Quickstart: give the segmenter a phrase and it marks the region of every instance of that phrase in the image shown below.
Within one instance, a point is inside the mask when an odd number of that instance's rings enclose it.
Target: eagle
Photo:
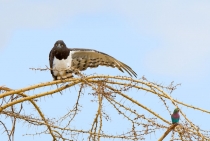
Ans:
[[[54,46],[51,50],[49,54],[49,61],[51,73],[54,80],[63,79],[73,77],[72,73],[74,73],[74,70],[84,71],[85,70],[89,67],[91,68],[95,68],[99,66],[104,66],[116,68],[123,72],[126,71],[131,77],[132,75],[136,77],[137,75],[129,66],[109,55],[102,52],[96,51],[98,50],[79,48],[68,48],[64,42],[63,40],[59,40],[55,42]]]

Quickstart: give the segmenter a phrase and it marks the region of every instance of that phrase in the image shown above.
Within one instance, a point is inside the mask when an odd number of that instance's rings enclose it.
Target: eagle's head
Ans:
[[[54,47],[58,49],[66,48],[66,44],[62,41],[64,40],[59,40],[55,42]]]

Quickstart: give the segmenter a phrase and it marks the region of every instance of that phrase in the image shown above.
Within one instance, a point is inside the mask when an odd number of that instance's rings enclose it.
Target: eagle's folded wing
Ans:
[[[85,49],[80,49],[74,48],[76,49],[71,49],[71,59],[72,57],[71,67],[81,70],[85,70],[89,67],[91,68],[98,67],[99,65],[103,66],[114,67],[112,68],[117,67],[120,71],[124,72],[125,70],[130,76],[134,75],[136,77],[137,75],[130,67],[122,62],[121,62],[109,55],[95,50]]]

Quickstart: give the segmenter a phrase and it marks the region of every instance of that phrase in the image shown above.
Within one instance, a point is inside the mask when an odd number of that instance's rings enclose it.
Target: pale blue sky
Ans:
[[[15,89],[24,87],[42,82],[51,81],[52,79],[50,72],[42,72],[30,70],[31,66],[35,68],[49,66],[48,55],[56,40],[62,39],[70,47],[90,48],[104,52],[129,65],[137,73],[139,78],[144,75],[149,80],[167,85],[172,81],[183,84],[173,93],[173,97],[189,104],[209,110],[210,97],[209,82],[210,77],[209,73],[210,69],[210,39],[210,2],[206,0],[202,1],[189,0],[184,2],[180,0],[172,1],[143,1],[135,0],[131,2],[118,0],[114,1],[98,1],[94,0],[84,1],[38,1],[34,2],[24,1],[8,1],[0,0],[0,16],[1,20],[0,25],[0,53],[1,75],[0,84]],[[53,98],[46,98],[41,102],[42,108],[52,116],[57,117],[60,110],[54,108],[52,102],[60,102],[67,104],[59,107],[64,109],[63,114],[69,108],[71,108],[66,99],[71,99],[72,96],[65,94],[61,96],[58,94]],[[192,121],[205,129],[209,129],[206,120],[209,116],[205,114],[193,116],[194,112],[183,107],[183,110]],[[154,99],[149,99],[144,95],[138,100],[143,103],[154,103],[155,106],[160,115],[167,116],[167,112],[160,100]],[[98,74],[121,75],[128,75],[120,72],[116,69],[102,67],[85,71],[86,74],[96,73]],[[24,133],[17,130],[17,138],[28,140],[28,137],[21,138]],[[84,104],[88,105],[89,100],[84,100]],[[91,107],[87,108],[88,114],[91,110]],[[39,138],[40,141],[47,139],[45,138]],[[155,135],[158,139],[159,134]],[[21,128],[25,126],[20,124]],[[37,140],[36,136],[33,140]]]

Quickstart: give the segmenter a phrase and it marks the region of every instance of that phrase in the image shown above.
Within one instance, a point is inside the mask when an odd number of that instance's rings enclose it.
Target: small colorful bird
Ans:
[[[172,122],[173,124],[178,123],[179,123],[180,115],[179,114],[179,110],[180,109],[176,108],[171,116]]]

